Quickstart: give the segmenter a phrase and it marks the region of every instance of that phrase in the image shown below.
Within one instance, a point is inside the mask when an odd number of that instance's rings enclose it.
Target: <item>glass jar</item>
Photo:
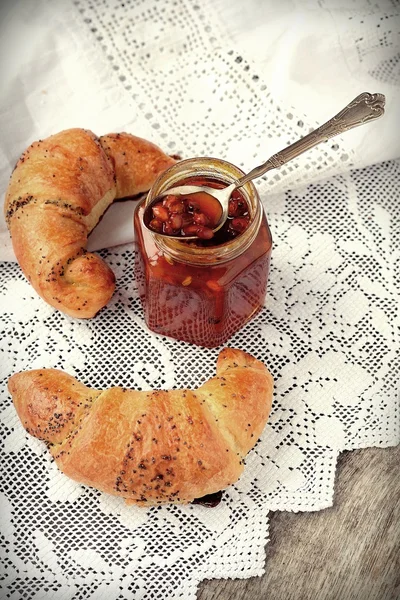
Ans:
[[[139,294],[143,305],[146,324],[154,332],[198,345],[211,348],[223,344],[261,309],[265,300],[272,242],[271,235],[259,196],[252,182],[248,182],[240,190],[249,208],[250,219],[247,228],[239,235],[221,244],[202,247],[184,240],[168,238],[149,231],[143,224],[143,209],[160,193],[193,177],[201,177],[228,185],[243,175],[242,171],[228,162],[213,158],[196,158],[181,161],[172,166],[157,179],[146,198],[136,208],[134,217],[135,237],[137,248],[135,263]]]

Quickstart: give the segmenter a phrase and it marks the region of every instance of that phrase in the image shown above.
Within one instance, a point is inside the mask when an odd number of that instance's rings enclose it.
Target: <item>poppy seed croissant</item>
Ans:
[[[175,163],[175,159],[163,153],[161,149],[145,140],[126,133],[110,134],[99,138],[87,130],[75,128],[66,130],[34,143],[22,154],[13,172],[6,192],[5,213],[16,257],[24,273],[38,294],[49,304],[72,317],[87,318],[93,317],[110,299],[115,289],[115,277],[108,265],[97,255],[86,251],[87,237],[111,203],[116,199],[139,194],[148,190],[159,174]]]
[[[116,387],[103,391],[91,389],[64,372],[52,369],[27,371],[11,376],[8,385],[15,407],[23,425],[29,433],[47,442],[58,467],[72,479],[111,494],[123,497],[127,502],[149,505],[164,503],[188,503],[197,498],[222,490],[237,481],[244,468],[243,459],[258,440],[270,413],[273,388],[273,379],[264,364],[241,350],[226,348],[220,352],[217,362],[217,375],[195,390],[137,391]]]

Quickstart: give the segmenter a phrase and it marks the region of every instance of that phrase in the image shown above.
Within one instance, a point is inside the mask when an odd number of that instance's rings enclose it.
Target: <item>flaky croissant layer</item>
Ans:
[[[264,364],[240,350],[225,348],[219,355],[217,362],[217,375],[196,390],[138,391],[117,387],[102,391],[89,388],[64,372],[51,369],[28,371],[13,375],[9,380],[8,387],[21,422],[29,433],[47,442],[58,467],[72,479],[111,494],[123,497],[128,502],[148,505],[164,503],[188,503],[199,497],[224,489],[239,479],[244,467],[243,460],[258,439],[267,421],[272,405],[273,379]]]
[[[173,158],[164,154],[160,148],[145,140],[126,133],[111,134],[98,138],[90,131],[76,128],[66,130],[34,143],[22,154],[13,172],[6,192],[5,213],[16,257],[24,273],[40,296],[51,305],[73,317],[90,318],[109,302],[115,288],[115,277],[110,268],[98,255],[86,252],[87,237],[112,202],[116,199],[139,194],[148,190],[160,173],[177,162]]]

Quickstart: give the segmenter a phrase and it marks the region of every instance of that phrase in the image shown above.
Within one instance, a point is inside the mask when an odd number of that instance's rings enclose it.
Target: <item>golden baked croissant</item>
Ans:
[[[73,377],[57,370],[33,370],[13,375],[9,380],[8,387],[21,422],[29,433],[49,443],[49,449],[58,467],[72,479],[111,494],[123,497],[128,502],[149,505],[163,503],[185,503],[226,488],[238,479],[244,469],[243,459],[259,438],[269,416],[272,401],[273,379],[264,364],[240,350],[227,348],[220,352],[217,362],[217,375],[195,390],[137,391],[116,387],[103,391],[92,389],[80,383]]]
[[[24,273],[40,296],[51,305],[73,317],[89,318],[95,315],[110,300],[115,288],[115,278],[113,272],[98,255],[86,252],[87,237],[107,208],[115,199],[139,194],[149,189],[159,174],[177,161],[166,155],[154,144],[126,133],[112,134],[97,138],[92,132],[82,129],[69,129],[33,143],[21,156],[11,177],[6,194],[5,213],[16,257]]]

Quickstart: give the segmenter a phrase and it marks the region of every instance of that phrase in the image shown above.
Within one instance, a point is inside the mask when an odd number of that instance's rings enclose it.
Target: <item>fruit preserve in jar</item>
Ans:
[[[197,199],[193,196],[174,198],[167,195],[155,210],[151,232],[143,224],[144,208],[160,194],[177,185],[206,185],[212,187],[225,187],[244,175],[242,171],[228,162],[212,158],[196,158],[179,162],[163,173],[156,181],[145,200],[137,206],[134,217],[135,237],[137,248],[135,257],[136,277],[147,326],[156,333],[209,348],[223,344],[263,307],[266,291],[272,242],[270,231],[257,191],[251,181],[234,191],[230,200],[228,220],[224,226],[212,235],[212,225],[204,198]],[[162,230],[183,237],[175,238],[158,235]],[[185,240],[185,235],[198,235],[199,239]]]

